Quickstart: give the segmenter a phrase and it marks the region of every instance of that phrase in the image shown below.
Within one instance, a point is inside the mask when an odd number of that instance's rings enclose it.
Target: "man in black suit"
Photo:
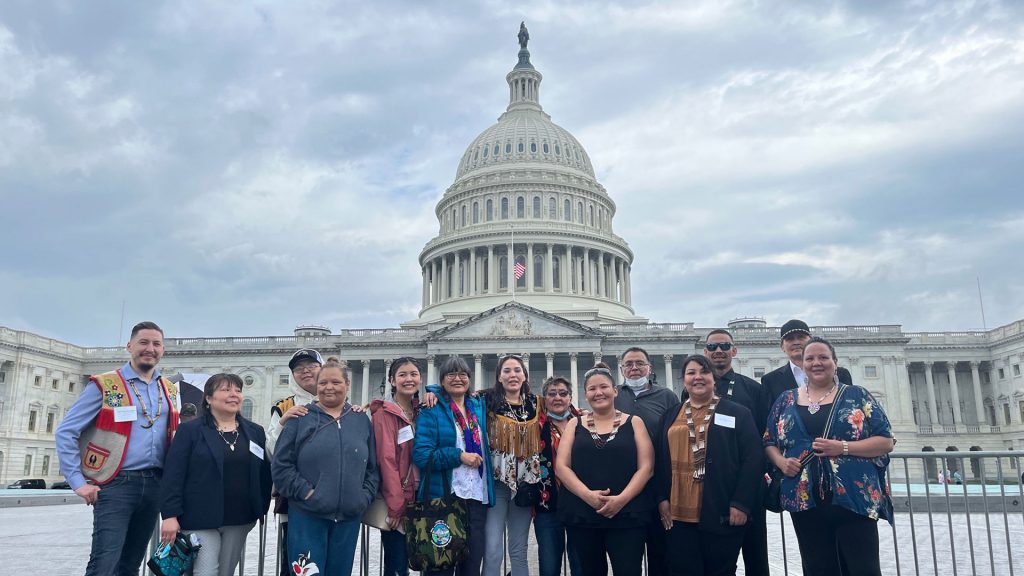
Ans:
[[[761,379],[761,384],[763,396],[763,413],[766,418],[777,398],[786,391],[805,384],[805,375],[802,368],[803,348],[811,336],[808,324],[795,318],[785,323],[780,330],[782,351],[790,358],[788,363],[764,375]],[[841,383],[853,385],[852,377],[849,371],[839,366],[836,373]]]
[[[716,378],[716,392],[719,397],[727,398],[747,408],[752,414],[759,437],[764,433],[767,415],[763,407],[761,386],[757,381],[733,371],[732,362],[738,350],[729,331],[722,329],[711,330],[706,339],[704,354],[712,364]],[[742,546],[745,574],[749,576],[769,576],[769,568],[767,542],[766,515],[762,496],[758,494],[755,505],[750,512]],[[763,489],[764,484],[760,483],[757,488]]]

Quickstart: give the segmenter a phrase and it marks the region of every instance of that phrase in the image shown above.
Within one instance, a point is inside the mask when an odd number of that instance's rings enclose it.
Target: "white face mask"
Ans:
[[[624,380],[624,384],[634,391],[636,394],[646,389],[649,380],[647,376],[644,376],[639,378],[634,379],[626,378]]]

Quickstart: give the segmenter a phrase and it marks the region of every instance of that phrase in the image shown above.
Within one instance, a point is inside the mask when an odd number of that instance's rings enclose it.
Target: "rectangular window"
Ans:
[[[1007,403],[1003,405],[1004,411],[1004,421],[1005,425],[1011,425],[1011,414],[1010,405]]]
[[[38,411],[32,410],[29,415],[28,430],[29,432],[33,432],[36,430],[37,412]]]
[[[989,424],[993,426],[997,425],[996,415],[994,406],[987,406],[988,410]]]
[[[763,368],[755,368],[753,372],[754,376],[755,379],[759,379],[763,377],[765,373],[765,369]]]
[[[68,387],[67,391],[70,393],[74,393],[75,383],[74,381],[69,381],[68,383]]]
[[[41,476],[49,476],[50,459],[50,455],[43,455],[42,461],[42,465]]]
[[[51,386],[52,389],[55,390],[59,389],[59,379],[52,379]]]
[[[280,375],[279,378],[279,386],[288,386],[289,382],[289,376],[287,375]]]
[[[41,387],[42,380],[42,376],[41,376],[36,375],[34,379],[34,385],[38,387]]]
[[[878,378],[878,373],[877,366],[873,365],[866,365],[864,368],[864,374],[865,378]]]
[[[4,383],[6,378],[6,373],[1,371],[0,372],[0,383]]]
[[[1018,402],[1019,406],[1019,410],[1021,421],[1022,422],[1024,422],[1024,401],[1020,401]]]
[[[1013,366],[1014,376],[1019,376],[1021,375],[1020,366],[1019,364],[1014,364]]]
[[[32,475],[32,455],[25,455],[23,475],[28,476]]]
[[[1005,373],[1004,368],[1000,368],[999,367],[998,372],[999,379],[1005,379]]]
[[[46,429],[46,433],[53,433],[54,429],[55,419],[55,413],[51,412],[47,414]]]

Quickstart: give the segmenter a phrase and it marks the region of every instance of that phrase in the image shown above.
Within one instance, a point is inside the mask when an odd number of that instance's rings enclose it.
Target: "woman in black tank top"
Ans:
[[[587,399],[593,411],[575,419],[565,431],[556,461],[556,473],[564,489],[559,494],[558,515],[566,526],[568,539],[576,548],[584,575],[606,576],[609,559],[615,576],[637,576],[641,574],[647,522],[654,506],[643,490],[653,473],[653,449],[643,421],[638,417],[616,411],[614,405],[616,390],[611,372],[601,363],[585,374],[584,386]]]

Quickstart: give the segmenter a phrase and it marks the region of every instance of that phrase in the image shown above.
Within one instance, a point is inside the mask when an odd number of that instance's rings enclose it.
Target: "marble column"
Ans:
[[[582,269],[584,281],[582,288],[582,293],[586,295],[593,295],[593,288],[591,278],[590,268],[589,249],[585,248],[583,250],[583,265]]]
[[[436,259],[431,259],[430,264],[430,304],[436,304],[438,300],[437,296],[439,292],[437,278],[438,280],[437,264]]]
[[[664,354],[665,380],[664,385],[675,393],[674,380],[672,368],[673,355],[669,354]]]
[[[544,291],[550,294],[553,290],[553,265],[554,259],[553,244],[549,243],[547,245],[547,254],[544,268],[545,272],[544,285]]]
[[[447,265],[447,256],[442,254],[441,259],[441,296],[438,301],[445,301],[448,297],[449,277]]]
[[[570,363],[570,378],[574,391],[573,395],[577,400],[577,406],[582,402],[583,398],[579,384],[578,373],[578,354],[574,352],[569,353]]]
[[[533,292],[535,280],[534,276],[535,270],[533,258],[533,243],[528,243],[527,246],[526,269],[525,277],[526,283],[526,292]]]
[[[970,365],[972,377],[972,385],[974,398],[976,406],[975,407],[978,425],[982,425],[986,422],[984,410],[984,401],[982,393],[979,369],[980,363],[976,361],[971,361]]]
[[[370,364],[371,360],[362,360],[362,388],[361,390],[362,394],[360,402],[366,405],[369,401],[369,392]]]
[[[477,268],[476,249],[471,247],[470,252],[470,263],[469,286],[469,290],[468,292],[470,296],[474,296],[478,293],[477,284]]]
[[[486,272],[488,280],[488,285],[487,294],[494,294],[496,291],[496,278],[495,271],[497,268],[494,258],[494,250],[493,245],[488,245],[487,270]]]
[[[483,382],[482,354],[473,354],[474,362],[474,389],[478,391],[482,390]]]
[[[932,425],[937,426],[940,424],[937,407],[933,375],[932,370],[933,366],[933,362],[924,362],[927,388],[927,394],[929,405],[929,413]]]
[[[429,305],[428,298],[428,292],[429,288],[427,267],[425,264],[422,268],[422,287],[421,304],[421,308],[425,308]]]
[[[631,305],[631,272],[629,263],[624,262],[623,266],[624,270],[623,272],[624,286],[624,295],[623,302],[627,305]]]
[[[452,292],[452,298],[458,298],[464,294],[464,273],[461,252],[459,251],[455,251],[454,256],[454,266],[453,270],[455,281],[455,287]]]
[[[423,392],[425,385],[432,384],[440,384],[436,378],[435,355],[429,355],[426,357],[427,363],[427,378],[426,382],[423,382],[421,386],[421,392]]]
[[[549,378],[553,377],[554,373],[554,353],[548,352],[545,353],[546,367],[546,377]]]
[[[960,405],[959,392],[956,377],[956,362],[950,360],[947,364],[947,371],[953,409],[954,421],[954,425],[963,423]]]
[[[604,257],[604,253],[601,251],[597,251],[597,265],[598,277],[597,284],[598,292],[597,297],[606,297],[606,279]]]

